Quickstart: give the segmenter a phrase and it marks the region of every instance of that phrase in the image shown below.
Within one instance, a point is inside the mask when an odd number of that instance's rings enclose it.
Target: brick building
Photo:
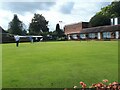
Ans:
[[[80,39],[96,39],[101,40],[110,39],[108,40],[113,39],[120,39],[120,24],[116,25],[111,25],[103,26],[88,28],[84,29],[79,33],[80,35]]]
[[[66,25],[64,28],[65,36],[66,34],[69,40],[72,39],[79,39],[79,34],[82,30],[84,28],[88,28],[88,22],[78,22],[80,23],[69,24],[71,25]]]
[[[82,22],[74,24],[68,25],[67,24],[64,28],[64,31],[68,38],[68,40],[73,40],[77,39],[75,40],[81,39],[79,40],[88,39],[95,39],[100,40],[104,39],[103,40],[107,39],[111,40],[109,39],[120,39],[120,18],[113,18],[115,19],[111,19],[111,25],[104,26],[92,27],[90,29],[88,22]]]

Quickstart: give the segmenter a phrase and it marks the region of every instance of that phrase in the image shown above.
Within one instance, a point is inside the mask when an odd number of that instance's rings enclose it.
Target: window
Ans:
[[[111,38],[111,33],[109,32],[103,32],[103,36],[104,40],[106,38]]]
[[[95,38],[95,33],[89,33],[89,38]]]
[[[80,38],[83,39],[87,38],[86,37],[86,35],[84,34],[80,34]]]
[[[72,37],[74,39],[78,39],[77,36],[77,34],[73,34]]]

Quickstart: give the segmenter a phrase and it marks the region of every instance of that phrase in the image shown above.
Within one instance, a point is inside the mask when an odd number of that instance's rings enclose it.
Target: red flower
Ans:
[[[86,88],[86,84],[84,84],[83,83],[82,88]]]
[[[81,81],[80,84],[83,85],[85,83]]]
[[[85,83],[81,81],[80,84],[81,86],[82,84],[82,88],[86,88],[86,84]]]

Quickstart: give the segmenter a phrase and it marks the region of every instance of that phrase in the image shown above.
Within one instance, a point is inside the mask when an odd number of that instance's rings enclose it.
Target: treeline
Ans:
[[[18,14],[15,14],[11,22],[9,23],[8,30],[9,33],[15,35],[41,35],[43,36],[43,40],[65,40],[66,38],[66,37],[63,30],[59,28],[61,27],[60,26],[58,22],[56,25],[56,29],[53,31],[49,31],[48,25],[49,21],[48,22],[42,14],[34,14],[34,16],[31,21],[29,25],[28,31],[27,29],[26,31],[25,24],[21,21],[20,21],[17,15]]]

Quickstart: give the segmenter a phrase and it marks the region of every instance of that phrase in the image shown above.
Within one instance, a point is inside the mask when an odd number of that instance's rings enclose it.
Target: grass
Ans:
[[[92,83],[96,83],[99,82],[104,79],[108,79],[110,81],[108,82],[118,81],[118,42],[116,41],[89,41],[91,42],[83,41],[84,42],[76,41],[65,41],[63,42],[48,42],[32,43],[34,44],[28,43],[20,43],[20,45],[18,48],[13,44],[3,44],[2,47],[3,52],[2,50],[3,80],[3,88],[8,87],[13,88],[17,87],[28,88],[47,88],[45,87],[52,88],[57,88],[72,87],[75,85],[80,86],[79,83],[80,81],[84,81],[88,86],[92,84]]]

